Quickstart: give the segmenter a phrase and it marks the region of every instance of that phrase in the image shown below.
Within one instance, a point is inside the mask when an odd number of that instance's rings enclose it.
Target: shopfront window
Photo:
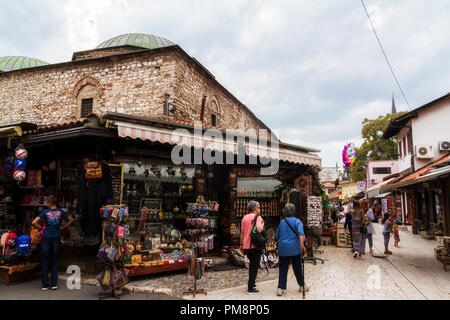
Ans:
[[[260,203],[262,216],[272,217],[281,215],[277,193],[282,184],[279,180],[271,177],[256,177],[254,178],[238,178],[237,183],[237,199],[235,203],[235,209],[237,217],[243,217],[247,212],[247,205],[249,201],[254,200],[258,201]]]
[[[122,162],[124,173],[124,204],[128,205],[130,225],[130,234],[134,239],[139,240],[142,233],[153,235],[158,234],[161,238],[161,242],[167,242],[175,235],[179,235],[185,228],[187,203],[191,202],[195,202],[193,180],[195,173],[195,167],[189,167],[173,166],[169,164],[153,164],[129,161],[131,162]],[[142,214],[149,215],[143,219]],[[146,212],[141,211],[145,207]],[[147,222],[143,225],[142,220]]]

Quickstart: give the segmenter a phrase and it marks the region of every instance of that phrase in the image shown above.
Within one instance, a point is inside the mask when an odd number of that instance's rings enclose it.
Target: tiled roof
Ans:
[[[55,124],[51,125],[41,126],[34,130],[30,131],[26,131],[22,134],[25,135],[36,134],[41,133],[61,130],[78,127],[83,125],[88,121],[85,119],[81,120],[75,121],[60,123],[62,124]]]
[[[434,161],[412,173],[406,173],[398,177],[393,179],[388,183],[383,185],[381,189],[384,190],[390,190],[397,187],[406,186],[404,185],[414,184],[414,182],[411,183],[412,180],[419,178],[425,175],[434,169],[435,169],[435,165],[446,162],[450,161],[450,154],[448,154]]]
[[[99,119],[100,119],[100,117],[94,113],[92,113],[86,118],[74,121],[68,121],[63,123],[57,124],[53,124],[41,126],[40,125],[37,129],[29,131],[24,131],[23,134],[24,135],[38,134],[40,133],[56,131],[74,128],[81,127],[85,125],[85,124],[89,122],[89,118],[92,117]]]
[[[434,169],[433,166],[442,162],[446,161],[450,159],[450,154],[447,154],[439,159],[412,173],[408,175],[402,179],[396,182],[403,182],[411,180],[419,177],[426,174],[431,170]]]

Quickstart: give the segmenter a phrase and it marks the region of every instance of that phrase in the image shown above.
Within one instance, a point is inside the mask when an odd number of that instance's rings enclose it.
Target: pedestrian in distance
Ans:
[[[260,204],[256,201],[250,201],[247,206],[248,208],[248,212],[243,218],[241,222],[241,248],[247,256],[249,260],[249,272],[248,287],[247,294],[255,294],[259,292],[256,288],[255,285],[257,275],[262,253],[262,250],[255,247],[251,240],[251,236],[252,230],[256,227],[256,232],[262,232],[264,228],[264,222],[261,216]]]
[[[352,208],[349,202],[344,207],[345,218],[344,229],[346,229],[348,228],[351,238],[352,247],[352,251],[354,252],[354,248],[353,244],[354,242],[352,229],[353,231],[353,229]]]
[[[47,209],[43,211],[33,220],[32,225],[40,230],[43,229],[41,244],[41,270],[42,290],[44,291],[51,287],[52,291],[57,289],[58,271],[58,263],[59,249],[61,238],[61,231],[65,229],[74,222],[73,218],[63,210],[57,207],[57,201],[56,197],[51,195],[47,198],[46,203]],[[62,225],[62,219],[68,219],[68,223]],[[48,275],[50,263],[51,279],[50,283]],[[40,224],[41,219],[44,223],[44,228]]]
[[[385,213],[381,222],[383,226],[382,232],[384,239],[384,245],[385,249],[384,254],[392,254],[388,247],[389,246],[389,242],[392,230],[392,224],[393,226],[392,220],[389,214],[387,213]]]
[[[279,277],[277,293],[278,296],[282,296],[286,293],[287,281],[287,276],[290,263],[292,262],[293,269],[299,288],[299,292],[309,291],[309,287],[305,285],[302,267],[302,253],[306,253],[306,249],[304,245],[304,234],[303,225],[300,219],[294,217],[295,213],[295,205],[291,204],[287,204],[283,210],[284,216],[279,225],[275,237],[278,242],[278,252],[280,264],[279,267]]]
[[[363,253],[365,252],[366,244],[366,239],[368,239],[370,251],[370,253],[373,253],[373,236],[375,233],[375,229],[373,223],[376,219],[374,214],[373,211],[373,205],[370,205],[368,210],[366,214],[366,216],[369,221],[370,222],[365,221],[367,228],[367,233],[364,240],[363,241]]]
[[[399,247],[398,243],[400,242],[399,230],[399,226],[398,224],[394,222],[392,229],[392,234],[394,238],[394,245],[395,247]]]
[[[362,259],[362,241],[363,239],[362,234],[365,233],[362,229],[363,228],[362,215],[363,212],[360,205],[359,201],[356,200],[352,202],[351,217],[352,222],[351,226],[353,253],[353,257],[356,259]],[[347,223],[347,216],[346,221]]]
[[[338,217],[337,212],[338,211],[335,203],[333,203],[331,210],[331,218],[333,223],[336,223],[338,221]]]

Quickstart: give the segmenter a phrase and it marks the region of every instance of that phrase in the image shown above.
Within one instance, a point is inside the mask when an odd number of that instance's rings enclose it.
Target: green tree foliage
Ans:
[[[364,119],[362,123],[363,126],[361,131],[363,140],[362,145],[358,148],[356,148],[356,159],[351,168],[351,175],[354,182],[366,180],[365,162],[371,160],[393,160],[398,158],[398,154],[397,141],[395,137],[385,140],[381,139],[383,133],[389,124],[391,120],[397,118],[406,112],[400,112],[393,114],[387,114],[384,116],[380,116],[374,120]]]

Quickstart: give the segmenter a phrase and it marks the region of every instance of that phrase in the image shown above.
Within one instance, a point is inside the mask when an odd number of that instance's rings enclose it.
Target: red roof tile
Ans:
[[[419,177],[426,174],[431,170],[433,169],[433,166],[442,162],[446,161],[450,159],[450,154],[447,154],[439,159],[414,172],[404,177],[401,179],[393,182],[403,182],[411,180]]]

